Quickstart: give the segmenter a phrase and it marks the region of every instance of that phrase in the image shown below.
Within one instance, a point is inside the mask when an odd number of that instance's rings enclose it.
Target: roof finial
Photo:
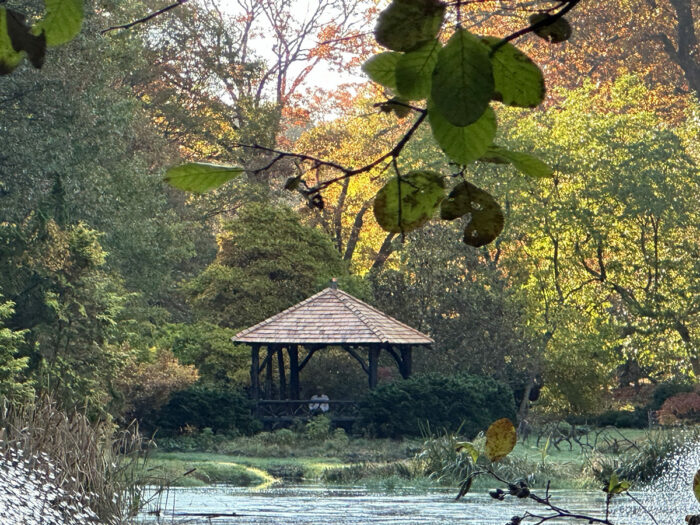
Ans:
[[[333,277],[330,282],[330,288],[333,289],[338,289],[338,285],[337,278]]]

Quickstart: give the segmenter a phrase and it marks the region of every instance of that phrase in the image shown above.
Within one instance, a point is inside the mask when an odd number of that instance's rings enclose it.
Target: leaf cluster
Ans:
[[[437,0],[395,0],[379,15],[374,34],[377,42],[390,50],[371,57],[361,68],[369,77],[390,92],[391,99],[379,104],[380,111],[394,114],[401,119],[413,112],[419,112],[418,119],[390,151],[360,168],[354,169],[301,154],[288,153],[252,146],[277,155],[264,170],[271,168],[282,158],[290,157],[310,164],[312,172],[322,166],[343,172],[341,176],[310,188],[302,183],[305,171],[288,179],[285,189],[302,193],[311,207],[323,209],[324,202],[319,193],[332,183],[391,164],[397,174],[378,193],[374,201],[374,215],[382,228],[391,233],[404,233],[423,226],[440,209],[440,218],[446,220],[465,218],[464,243],[478,247],[493,241],[503,229],[505,221],[501,207],[488,192],[466,180],[452,187],[444,174],[426,170],[400,172],[397,160],[411,137],[425,120],[429,123],[433,137],[450,161],[461,168],[458,174],[463,177],[464,166],[477,161],[512,165],[526,174],[537,177],[548,177],[553,173],[550,167],[528,153],[510,151],[494,143],[497,127],[492,102],[527,108],[535,107],[543,101],[545,94],[543,73],[528,56],[504,39],[477,36],[458,25],[444,45],[440,38],[443,31],[447,5]],[[182,189],[201,192],[241,175],[243,168],[214,166],[200,163],[170,169],[165,180]],[[527,29],[553,42],[564,40],[562,28],[568,24],[559,16],[547,14]],[[573,7],[575,0],[562,9],[560,13]]]
[[[0,75],[7,75],[16,69],[21,63],[25,56],[35,68],[41,68],[44,63],[47,47],[54,47],[69,42],[79,33],[83,20],[83,0],[46,0],[44,16],[31,27],[27,23],[26,16],[18,11],[0,6]]]
[[[375,31],[377,42],[391,49],[370,58],[362,67],[369,77],[395,95],[382,109],[393,112],[400,118],[406,116],[410,109],[426,113],[435,140],[454,165],[465,166],[476,161],[514,164],[516,168],[530,175],[542,177],[551,175],[551,168],[527,153],[512,152],[494,144],[497,126],[495,113],[491,107],[493,100],[516,107],[535,107],[544,100],[545,90],[543,74],[530,58],[509,43],[493,37],[479,37],[458,26],[444,46],[438,38],[444,21],[445,5],[433,0],[396,0],[380,14]],[[413,171],[404,175],[399,173],[377,195],[373,209],[380,225],[387,231],[404,233],[422,226],[440,207],[440,218],[446,221],[468,216],[469,220],[464,233],[464,242],[473,246],[481,246],[494,240],[504,227],[504,217],[499,205],[488,192],[465,180],[452,188],[446,196],[446,177],[436,172]],[[414,108],[417,100],[425,109]]]

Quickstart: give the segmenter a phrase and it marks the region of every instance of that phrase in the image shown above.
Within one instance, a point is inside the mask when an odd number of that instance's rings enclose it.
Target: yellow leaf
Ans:
[[[458,442],[457,444],[456,451],[461,452],[466,451],[469,455],[474,463],[478,460],[479,452],[473,444],[469,442]]]
[[[509,454],[513,449],[516,443],[517,437],[515,428],[512,422],[508,418],[503,418],[492,423],[486,432],[486,437],[485,454],[493,462],[500,460]]]

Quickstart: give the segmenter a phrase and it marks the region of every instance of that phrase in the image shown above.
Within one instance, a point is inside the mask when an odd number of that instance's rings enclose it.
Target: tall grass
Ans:
[[[441,434],[426,438],[422,450],[417,454],[415,459],[423,470],[424,474],[442,485],[457,485],[461,483],[474,472],[490,469],[502,478],[514,481],[519,479],[524,480],[532,487],[546,487],[550,481],[557,488],[577,488],[590,485],[593,480],[581,476],[581,462],[563,461],[552,461],[546,452],[541,452],[540,457],[535,459],[514,453],[496,463],[489,462],[482,454],[475,464],[468,452],[458,445],[464,439],[456,433],[445,431]],[[477,450],[483,450],[485,442],[483,433],[471,441]],[[490,483],[490,478],[476,478],[475,487],[479,487],[484,483]]]
[[[10,461],[19,454],[25,459],[26,467],[31,471],[51,469],[47,474],[53,486],[71,497],[75,505],[89,510],[97,516],[99,523],[113,525],[127,523],[133,518],[144,503],[144,485],[149,481],[142,478],[148,445],[141,436],[135,423],[119,431],[111,421],[91,422],[85,414],[78,412],[67,413],[59,409],[55,401],[47,397],[40,397],[32,403],[17,404],[4,400],[0,406],[0,458]]]
[[[321,475],[321,479],[324,483],[339,484],[349,484],[370,479],[382,479],[393,477],[403,480],[413,480],[421,477],[422,472],[416,468],[416,464],[409,460],[403,460],[387,463],[358,463],[347,466],[325,469]]]
[[[624,453],[619,454],[613,453],[605,447],[598,447],[593,453],[589,455],[585,466],[587,471],[601,483],[606,483],[614,472],[619,478],[643,484],[651,483],[663,475],[669,467],[668,460],[678,451],[688,444],[700,442],[700,428],[696,427],[679,428],[663,428],[647,431],[644,438],[630,443]]]

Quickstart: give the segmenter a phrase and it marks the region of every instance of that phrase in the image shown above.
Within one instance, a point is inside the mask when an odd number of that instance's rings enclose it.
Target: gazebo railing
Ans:
[[[264,422],[275,422],[290,421],[298,419],[309,419],[316,415],[322,414],[327,416],[336,422],[353,421],[358,418],[358,402],[351,400],[334,400],[322,401],[321,404],[328,405],[328,411],[323,411],[317,408],[311,408],[319,406],[319,401],[301,400],[258,400],[255,404],[257,417]]]

